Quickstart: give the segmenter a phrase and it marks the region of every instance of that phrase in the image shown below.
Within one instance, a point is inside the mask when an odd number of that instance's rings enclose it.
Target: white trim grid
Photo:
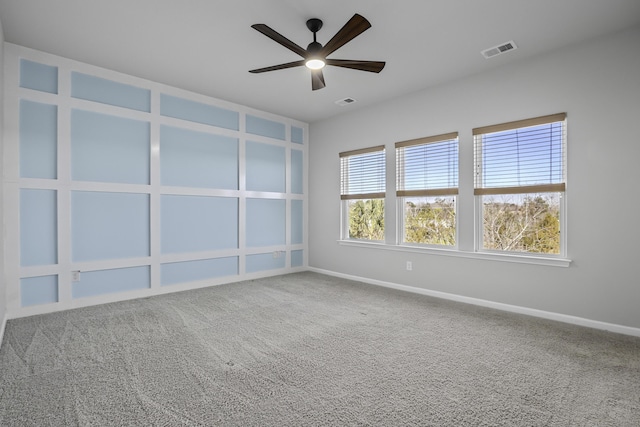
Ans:
[[[299,121],[109,70],[5,42],[5,63],[4,196],[4,209],[6,225],[5,246],[10,249],[5,252],[7,319],[13,318],[215,285],[306,270],[308,259],[308,124]],[[150,123],[150,185],[72,181],[70,174],[70,117],[72,108],[144,121]],[[77,263],[71,262],[71,191],[85,191],[150,194],[150,257],[106,260]],[[237,190],[160,186],[159,136],[161,124],[237,138],[239,159],[238,171],[239,185]],[[192,253],[160,254],[160,196],[164,194],[219,196],[237,198],[239,203],[238,232],[238,249]],[[21,99],[56,105],[58,110],[58,134],[57,179],[19,178],[19,103]],[[57,190],[58,228],[58,264],[45,266],[20,267],[20,233],[19,192],[21,188]],[[77,299],[71,299],[71,271],[90,271],[133,266],[150,266],[151,272],[150,288]],[[71,71],[78,72],[150,90],[151,97],[150,112],[143,112],[71,97]],[[253,141],[284,147],[286,151],[286,193],[246,191],[245,141]],[[273,247],[247,248],[245,244],[246,198],[286,199],[285,244]],[[165,286],[160,285],[160,265],[164,263],[216,258],[227,256],[238,256],[239,275]],[[239,116],[239,130],[236,131],[160,115],[160,93],[235,111]],[[58,275],[58,303],[20,307],[20,278]],[[58,95],[19,87],[21,58],[58,68]],[[285,267],[256,273],[245,273],[245,255],[285,251]],[[247,114],[285,124],[285,141],[247,133],[245,125]],[[303,200],[303,244],[291,245],[291,200]],[[291,149],[303,151],[303,194],[291,194]],[[303,250],[303,266],[292,268],[290,260],[292,250]],[[303,129],[303,144],[291,142],[291,126]]]

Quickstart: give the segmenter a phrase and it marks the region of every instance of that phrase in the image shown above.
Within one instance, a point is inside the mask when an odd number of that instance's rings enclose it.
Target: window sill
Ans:
[[[553,257],[535,256],[527,254],[514,254],[487,252],[475,252],[463,251],[452,249],[442,249],[400,245],[391,245],[381,242],[373,242],[354,240],[338,240],[338,244],[346,246],[369,248],[392,251],[455,257],[496,261],[517,263],[561,267],[569,267],[571,263],[571,259]]]

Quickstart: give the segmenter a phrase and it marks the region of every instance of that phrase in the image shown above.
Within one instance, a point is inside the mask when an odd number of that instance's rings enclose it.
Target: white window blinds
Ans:
[[[341,164],[341,200],[372,198],[385,198],[385,149],[384,145],[362,149],[339,153]]]
[[[476,173],[474,194],[479,195],[549,192],[565,192],[566,113],[552,115],[473,129]]]
[[[398,197],[431,196],[454,195],[458,194],[458,132],[451,133],[406,141],[396,143],[396,182],[397,186],[396,193]]]

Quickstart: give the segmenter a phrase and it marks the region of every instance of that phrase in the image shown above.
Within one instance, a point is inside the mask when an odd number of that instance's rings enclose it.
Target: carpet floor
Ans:
[[[8,322],[0,353],[0,426],[627,426],[640,426],[640,339],[631,337],[422,296],[317,274],[306,272],[12,320]]]

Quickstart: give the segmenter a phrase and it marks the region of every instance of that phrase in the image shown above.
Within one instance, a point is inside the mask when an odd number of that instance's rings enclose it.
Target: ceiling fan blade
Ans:
[[[312,84],[312,90],[316,90],[321,89],[325,87],[325,83],[323,74],[321,69],[317,69],[319,70],[311,70]]]
[[[264,24],[255,24],[251,26],[251,27],[265,35],[283,46],[296,53],[304,58],[308,55],[306,50],[277,32],[268,26]]]
[[[306,62],[304,60],[301,60],[297,61],[266,67],[258,69],[251,70],[248,72],[253,73],[261,73],[265,72],[285,69],[299,66],[303,66]]]
[[[327,65],[331,65],[341,67],[370,72],[379,73],[384,67],[386,63],[381,61],[372,61],[350,60],[330,59],[326,59],[325,61]]]
[[[370,22],[359,14],[355,14],[333,37],[330,41],[326,43],[320,52],[321,57],[325,57],[338,49],[371,27]]]

